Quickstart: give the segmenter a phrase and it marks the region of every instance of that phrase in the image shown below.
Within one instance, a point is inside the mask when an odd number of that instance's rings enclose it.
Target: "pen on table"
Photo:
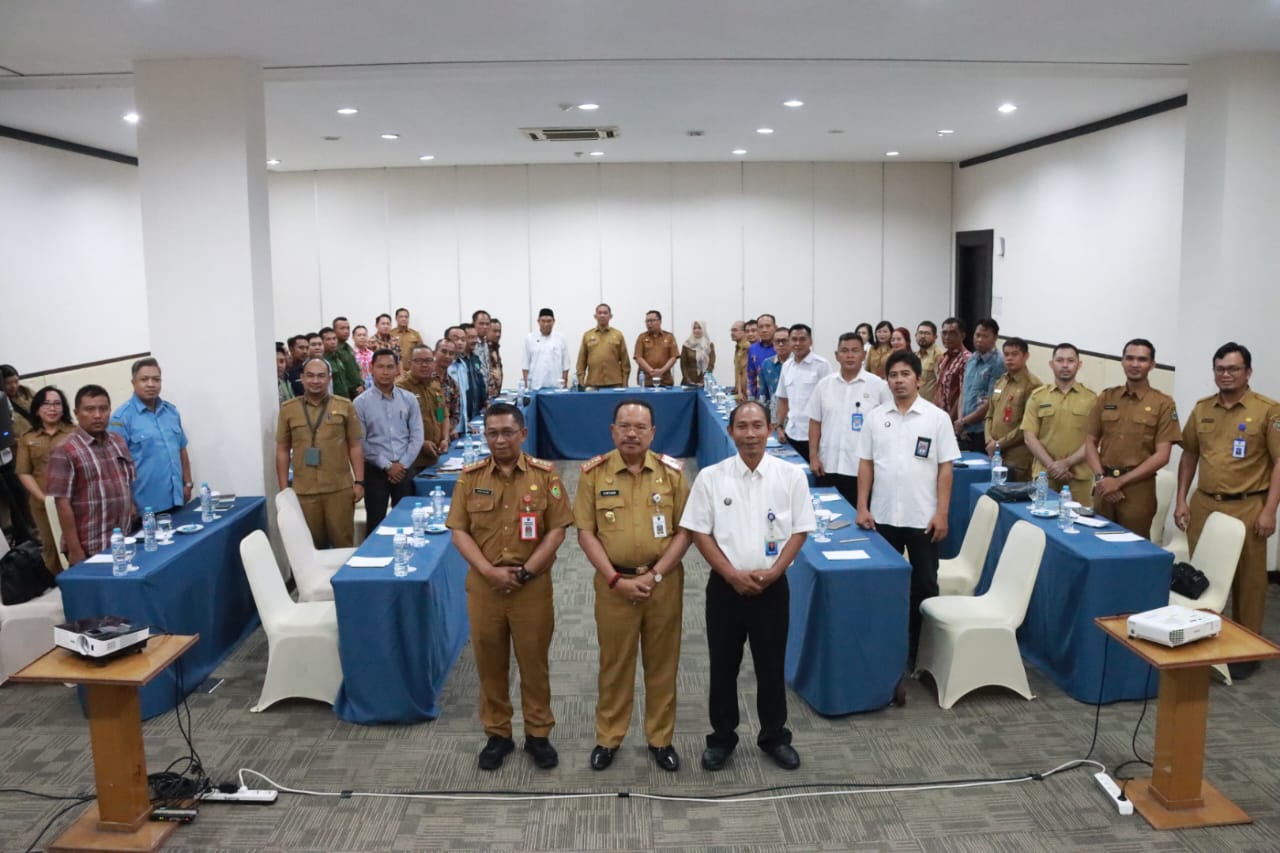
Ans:
[[[837,540],[841,544],[845,544],[849,543],[869,541],[869,537],[862,537],[858,538],[853,538]]]

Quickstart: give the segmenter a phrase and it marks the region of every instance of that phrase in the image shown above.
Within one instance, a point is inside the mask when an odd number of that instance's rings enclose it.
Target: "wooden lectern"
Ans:
[[[98,800],[46,849],[51,853],[69,853],[83,851],[117,851],[121,853],[151,852],[161,847],[178,825],[172,822],[152,822],[141,721],[139,688],[151,681],[198,641],[198,636],[163,635],[150,638],[145,650],[99,665],[62,648],[53,649],[11,677],[14,681],[80,684],[86,686],[88,718]]]
[[[1280,657],[1280,647],[1223,616],[1221,635],[1174,648],[1127,636],[1127,616],[1096,617],[1098,626],[1123,646],[1160,671],[1152,777],[1131,780],[1124,793],[1153,828],[1160,830],[1251,823],[1251,817],[1203,779],[1204,749],[1211,666],[1216,664],[1235,663]]]

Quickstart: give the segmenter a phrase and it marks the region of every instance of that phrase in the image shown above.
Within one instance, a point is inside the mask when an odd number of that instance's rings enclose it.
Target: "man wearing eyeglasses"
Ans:
[[[1213,353],[1213,370],[1217,393],[1197,401],[1183,429],[1183,451],[1179,466],[1174,519],[1178,528],[1187,532],[1189,548],[1194,552],[1209,513],[1222,512],[1245,523],[1245,538],[1232,584],[1232,618],[1254,632],[1262,632],[1267,585],[1266,540],[1275,532],[1280,501],[1280,404],[1251,390],[1252,358],[1248,348],[1230,341]],[[1247,678],[1259,667],[1257,662],[1229,665],[1233,678]],[[1197,488],[1188,501],[1192,480],[1198,472]]]

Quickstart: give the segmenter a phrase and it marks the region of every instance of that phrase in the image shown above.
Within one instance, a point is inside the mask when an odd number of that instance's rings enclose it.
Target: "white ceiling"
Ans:
[[[432,165],[573,162],[590,150],[604,150],[606,162],[733,160],[732,148],[747,148],[749,160],[868,160],[898,149],[903,160],[959,160],[1186,92],[1186,63],[1223,53],[1280,49],[1280,0],[1074,0],[1067,2],[988,0],[647,0],[638,3],[601,0],[362,0],[5,0],[0,12],[0,124],[126,153],[136,153],[134,129],[119,118],[133,107],[131,61],[143,58],[247,57],[267,67],[268,149],[288,169],[417,166],[420,153],[436,155]],[[517,127],[562,124],[619,125],[621,138],[596,145],[528,142]],[[596,113],[562,112],[559,104],[601,103]],[[1005,100],[1019,104],[1018,112],[1002,117],[994,108]],[[807,102],[800,110],[780,105],[791,96]],[[334,111],[347,104],[361,111],[346,119]],[[378,139],[385,130],[403,135],[396,143]],[[776,128],[769,138],[753,132],[760,125]]]

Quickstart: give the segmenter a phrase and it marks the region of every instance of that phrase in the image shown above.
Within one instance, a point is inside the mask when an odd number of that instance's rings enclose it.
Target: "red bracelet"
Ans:
[[[610,580],[609,579],[608,585],[610,589],[614,589],[618,583],[623,577],[622,573],[616,572]]]

